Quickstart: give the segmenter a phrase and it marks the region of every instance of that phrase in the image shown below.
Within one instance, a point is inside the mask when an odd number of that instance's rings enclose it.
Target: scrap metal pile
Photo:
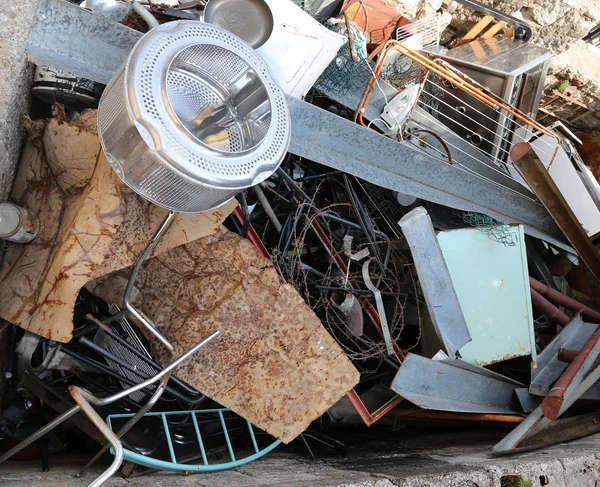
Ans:
[[[205,472],[234,468],[256,460],[283,444],[300,443],[311,456],[315,445],[345,453],[341,430],[362,424],[365,439],[402,424],[484,423],[502,425],[492,456],[536,448],[600,432],[600,312],[596,311],[599,272],[600,186],[594,175],[600,149],[594,140],[561,124],[542,125],[535,119],[551,54],[534,44],[528,24],[470,0],[460,2],[498,20],[488,31],[448,40],[444,34],[449,14],[428,4],[417,20],[377,1],[215,0],[165,4],[86,0],[81,6],[59,0],[40,0],[27,48],[37,67],[32,92],[36,99],[25,125],[29,135],[9,203],[0,203],[0,230],[6,241],[0,273],[3,290],[0,306],[5,344],[0,435],[5,453],[1,458],[40,458],[47,470],[50,454],[75,448],[92,452],[86,469],[103,454],[112,455],[111,466],[89,485],[100,485],[120,469],[124,476],[158,471]]]

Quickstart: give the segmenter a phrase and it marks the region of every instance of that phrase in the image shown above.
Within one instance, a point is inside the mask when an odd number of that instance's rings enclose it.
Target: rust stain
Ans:
[[[166,215],[166,210],[157,209],[131,192],[114,173],[101,150],[97,134],[96,110],[85,110],[72,122],[66,122],[62,108],[55,106],[53,110],[59,118],[26,123],[32,129],[31,138],[25,147],[13,188],[12,199],[37,217],[40,226],[37,238],[28,245],[9,243],[0,273],[3,292],[0,298],[0,317],[34,333],[62,342],[70,341],[75,299],[81,288],[88,281],[132,264]],[[156,254],[214,232],[234,207],[233,203],[221,209],[222,219],[214,219],[210,214],[182,215],[157,248]]]
[[[358,382],[359,373],[293,287],[280,282],[279,277],[269,261],[260,255],[249,241],[223,229],[219,232],[171,250],[149,261],[140,272],[140,292],[135,294],[134,303],[150,316],[175,347],[177,353],[181,353],[208,334],[218,329],[222,331],[220,338],[190,360],[177,371],[177,376],[221,404],[231,409],[265,431],[287,443],[303,431]],[[122,295],[129,271],[123,270],[89,284],[87,289],[110,301]]]

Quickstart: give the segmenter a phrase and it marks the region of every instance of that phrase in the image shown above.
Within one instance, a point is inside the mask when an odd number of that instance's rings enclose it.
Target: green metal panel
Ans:
[[[472,228],[440,232],[437,237],[461,306],[472,340],[458,351],[463,359],[474,364],[485,365],[521,356],[531,355],[534,362],[536,358],[532,310],[523,226],[516,225],[499,228]],[[498,232],[502,232],[502,239],[498,238]]]

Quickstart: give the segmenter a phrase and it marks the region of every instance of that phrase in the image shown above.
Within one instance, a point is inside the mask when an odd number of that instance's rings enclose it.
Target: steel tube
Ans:
[[[141,418],[145,414],[156,404],[162,395],[170,378],[171,372],[163,377],[161,382],[152,396],[144,406],[136,412],[136,414],[127,421],[118,432],[117,436],[120,440]],[[95,456],[81,469],[76,473],[76,477],[79,477],[90,467],[110,448],[110,444],[107,444],[99,450]]]
[[[541,295],[536,291],[536,290],[532,288],[530,290],[531,293],[532,305],[545,315],[550,320],[562,326],[566,326],[570,322],[570,318],[564,313]]]
[[[423,410],[407,411],[393,410],[388,413],[389,416],[399,419],[425,419],[463,421],[471,421],[492,422],[516,424],[521,423],[524,419],[522,416],[494,414],[472,413],[465,413],[438,411]]]
[[[600,312],[593,309],[551,288],[531,277],[530,278],[530,287],[542,296],[555,303],[577,312],[581,312],[581,315],[596,322],[600,323]]]
[[[575,359],[574,358],[552,388],[550,392],[542,402],[542,410],[545,416],[553,421],[557,419],[564,401],[565,394],[590,353],[600,338],[600,328],[594,332],[594,333],[579,353]]]
[[[218,336],[221,332],[217,330],[207,338],[192,347],[155,376],[148,379],[134,386],[108,397],[99,399],[84,390],[82,392],[88,401],[97,406],[103,406],[112,403],[148,386],[164,377],[165,375],[169,374],[183,362],[205,345]]]
[[[34,433],[0,457],[0,464],[2,463],[23,449],[42,437],[80,411],[81,407],[77,405],[68,410]]]
[[[152,238],[136,262],[133,268],[124,293],[123,300],[123,304],[127,311],[133,315],[143,326],[150,333],[166,347],[169,351],[173,352],[173,347],[152,325],[145,315],[134,307],[131,302],[131,297],[137,276],[142,265],[163,236],[171,226],[177,214],[176,212],[170,211],[163,223]]]
[[[110,443],[114,449],[114,458],[112,464],[99,476],[88,485],[88,487],[99,487],[117,471],[123,461],[124,451],[121,443],[119,439],[98,414],[87,400],[82,390],[75,386],[71,386],[69,390],[72,397],[87,416],[106,438]]]

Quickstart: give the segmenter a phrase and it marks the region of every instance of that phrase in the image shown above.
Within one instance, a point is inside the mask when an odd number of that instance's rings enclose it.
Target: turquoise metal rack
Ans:
[[[260,449],[257,442],[253,426],[250,422],[246,421],[254,452],[241,458],[235,454],[223,413],[230,410],[226,408],[190,411],[149,412],[145,414],[142,418],[159,417],[162,421],[162,425],[165,431],[166,441],[171,461],[162,460],[134,452],[128,449],[124,449],[124,459],[133,463],[150,468],[167,471],[196,473],[221,471],[247,464],[262,457],[276,448],[282,442],[278,439],[264,448]],[[202,458],[202,464],[178,463],[167,417],[169,416],[191,416],[193,426],[196,434],[198,445]],[[210,463],[208,458],[197,417],[200,414],[217,414],[222,428],[230,460],[222,463]],[[115,414],[107,417],[106,421],[110,428],[113,429],[112,422],[116,419],[130,419],[134,414]]]

